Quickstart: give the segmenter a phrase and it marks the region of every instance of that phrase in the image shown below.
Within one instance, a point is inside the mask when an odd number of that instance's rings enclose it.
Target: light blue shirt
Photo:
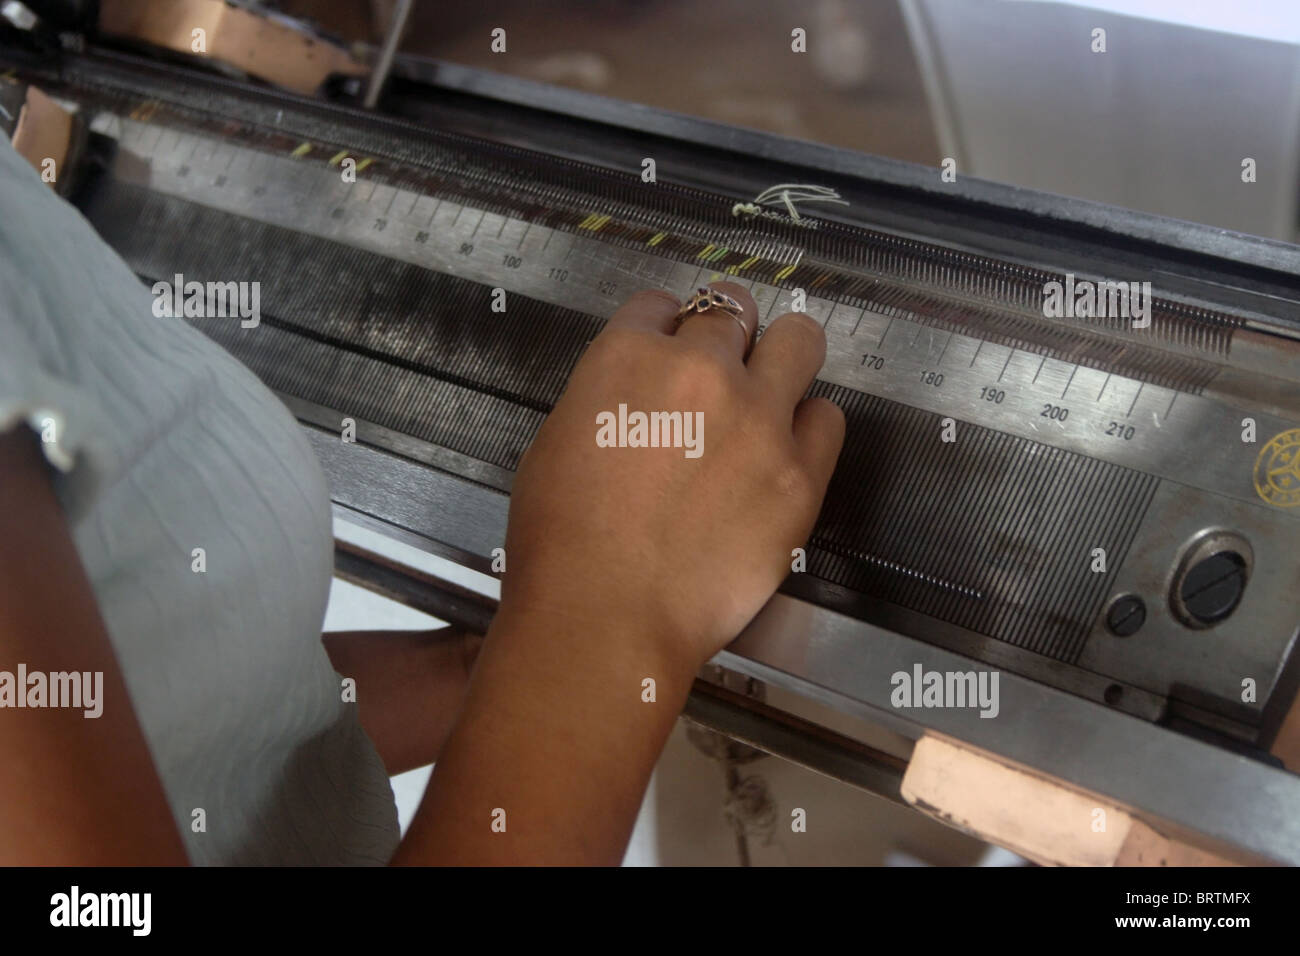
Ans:
[[[299,426],[275,396],[227,352],[181,320],[154,317],[151,292],[73,209],[0,137],[0,432],[26,422],[55,439],[42,447],[56,470],[55,484],[169,802],[192,862],[200,864],[327,864],[387,862],[400,839],[394,800],[383,765],[343,693],[320,639],[333,562],[330,504],[324,477]],[[196,572],[195,549],[202,549],[206,570]]]

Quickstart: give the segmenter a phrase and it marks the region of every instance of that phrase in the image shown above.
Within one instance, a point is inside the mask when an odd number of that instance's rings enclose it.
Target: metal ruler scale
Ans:
[[[689,264],[606,244],[600,240],[366,180],[344,184],[337,168],[257,151],[218,140],[104,114],[92,128],[119,136],[124,147],[149,165],[121,169],[122,178],[130,182],[133,168],[147,188],[259,221],[329,238],[435,271],[448,273],[606,319],[628,293],[644,286],[684,291],[719,278],[742,282],[756,298],[764,324],[790,309],[795,290],[718,272],[705,263]],[[802,310],[824,323],[829,352],[821,380],[1157,475],[1180,484],[1253,503],[1260,500],[1251,480],[1257,448],[1241,441],[1243,414],[1222,402],[955,332],[809,294]],[[1272,436],[1295,425],[1276,416],[1253,413],[1258,434]]]
[[[1156,696],[1188,684],[1215,709],[1233,698],[1243,673],[1260,684],[1259,708],[1225,708],[1250,724],[1282,670],[1293,614],[1285,599],[1297,570],[1284,533],[1293,516],[1262,503],[1250,479],[1256,448],[1240,441],[1242,411],[1199,392],[1226,360],[1226,338],[1182,331],[1157,372],[1137,378],[1062,358],[1037,342],[1018,348],[999,336],[888,305],[861,305],[864,295],[807,295],[803,310],[823,321],[830,347],[818,390],[840,389],[859,437],[890,415],[859,400],[869,395],[934,418],[907,418],[911,460],[934,464],[942,450],[940,427],[955,425],[950,470],[986,470],[948,488],[948,498],[895,487],[891,522],[925,544],[913,561],[867,550],[860,541],[881,530],[860,507],[874,467],[858,441],[852,465],[842,464],[826,510],[851,530],[845,537],[823,522],[814,536],[811,570],[827,582],[818,599],[861,590],[887,597],[959,627],[951,640],[941,627],[919,636],[1066,686],[1076,685],[1037,655],[1077,665]],[[734,232],[720,243],[644,230],[634,243],[598,202],[555,227],[500,202],[465,201],[455,187],[433,194],[363,174],[346,183],[337,164],[349,151],[277,135],[260,144],[158,120],[146,109],[133,115],[100,112],[93,127],[122,146],[112,174],[118,182],[248,222],[360,251],[473,285],[455,305],[483,326],[507,320],[487,309],[486,291],[506,291],[508,308],[531,310],[554,327],[558,309],[593,335],[582,316],[604,318],[636,287],[687,290],[715,278],[735,278],[751,288],[766,323],[793,304],[792,276],[816,276],[819,266],[797,249]],[[1266,582],[1251,589],[1241,615],[1210,633],[1189,633],[1157,606],[1141,642],[1119,642],[1102,630],[1097,612],[1125,577],[1155,595],[1168,586],[1157,571],[1183,543],[1172,539],[1147,560],[1171,519],[1170,496],[1202,520],[1249,528]],[[513,432],[492,438],[492,454],[438,449],[426,461],[506,489],[511,466],[545,410],[533,400],[471,414],[466,430]],[[206,327],[268,379],[306,346],[294,322],[247,330]],[[363,381],[359,368],[324,350],[303,367],[296,382],[343,370]],[[586,338],[547,352],[552,399]],[[470,337],[456,363],[505,377],[481,340]],[[967,559],[963,574],[950,579],[934,570],[944,542]],[[1059,463],[1055,470],[1020,469],[1020,492],[998,487],[1016,461]],[[420,343],[408,329],[387,344],[389,363]],[[1113,564],[1100,578],[1087,567],[1092,546],[1106,548]],[[388,302],[375,313],[386,321],[410,318],[410,303]],[[1260,435],[1279,434],[1291,423],[1254,412]],[[1151,716],[1150,704],[1138,692],[1119,706]],[[765,280],[745,276],[749,264],[775,261]],[[980,536],[972,515],[992,515]],[[1164,524],[1143,520],[1153,503]],[[1012,646],[1011,658],[981,634]],[[509,405],[506,377],[494,383]],[[471,377],[462,383],[471,391],[486,389]],[[869,289],[879,280],[868,276],[854,288]],[[1123,560],[1136,539],[1139,556]]]

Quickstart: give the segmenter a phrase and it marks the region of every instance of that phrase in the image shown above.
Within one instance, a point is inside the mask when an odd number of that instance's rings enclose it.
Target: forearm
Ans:
[[[640,293],[619,309],[585,353],[521,463],[513,483],[505,548],[511,559],[499,608],[474,673],[463,710],[395,863],[618,864],[623,854],[652,770],[688,694],[696,670],[750,622],[788,572],[792,549],[807,542],[842,444],[846,420],[833,403],[805,396],[825,357],[825,334],[816,319],[792,313],[774,321],[749,353],[760,311],[744,287],[724,283],[698,301],[691,316],[663,293]],[[613,409],[683,409],[678,443],[613,440]],[[702,302],[721,303],[727,311],[698,313]]]
[[[653,767],[689,691],[694,672],[653,651],[661,642],[615,632],[627,625],[569,627],[499,614],[483,647],[462,716],[445,747],[423,801],[394,861],[406,864],[619,864]],[[654,702],[648,702],[645,679],[654,679]],[[502,833],[493,829],[494,818],[506,827]]]
[[[91,589],[48,478],[36,439],[24,429],[0,435],[0,642],[0,669],[14,674],[22,663],[30,674],[103,674],[97,716],[86,716],[86,708],[14,708],[11,703],[0,712],[0,865],[92,865],[185,864],[185,852]]]
[[[426,631],[335,632],[323,634],[323,642],[336,672],[355,680],[360,723],[378,751],[390,776],[436,762],[465,699],[471,669],[482,638],[452,627]]]

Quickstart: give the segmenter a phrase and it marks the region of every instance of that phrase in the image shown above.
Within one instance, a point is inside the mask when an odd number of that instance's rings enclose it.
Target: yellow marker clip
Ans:
[[[312,148],[311,143],[303,142],[290,153],[291,157],[295,158],[300,158],[308,154]]]

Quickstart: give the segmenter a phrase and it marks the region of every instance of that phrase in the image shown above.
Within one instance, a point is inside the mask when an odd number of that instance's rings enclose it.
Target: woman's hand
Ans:
[[[842,443],[844,415],[829,401],[801,399],[824,360],[825,340],[818,323],[798,314],[774,321],[745,363],[744,352],[758,315],[752,299],[739,285],[716,286],[743,304],[744,330],[726,313],[696,314],[676,329],[677,302],[660,293],[641,293],[623,307],[588,349],[520,467],[511,500],[502,601],[477,662],[465,704],[395,863],[616,863],[621,859],[649,778],[700,665],[735,636],[773,593],[812,527]],[[677,412],[678,432],[659,432],[660,447],[633,447],[636,413]]]
[[[658,641],[657,652],[694,670],[736,636],[773,593],[791,568],[792,550],[806,543],[844,440],[843,412],[827,400],[802,398],[823,364],[826,346],[823,328],[806,314],[788,314],[773,322],[745,361],[746,340],[739,324],[720,311],[692,315],[677,329],[678,302],[662,292],[644,292],[632,297],[588,348],[520,466],[511,499],[501,614],[602,634],[602,639]],[[681,413],[666,421],[651,418],[647,431],[664,440],[678,439],[678,447],[601,447],[617,434],[621,406],[632,413]],[[740,285],[719,282],[713,287],[740,302],[747,334],[752,337],[758,317],[754,301]]]

